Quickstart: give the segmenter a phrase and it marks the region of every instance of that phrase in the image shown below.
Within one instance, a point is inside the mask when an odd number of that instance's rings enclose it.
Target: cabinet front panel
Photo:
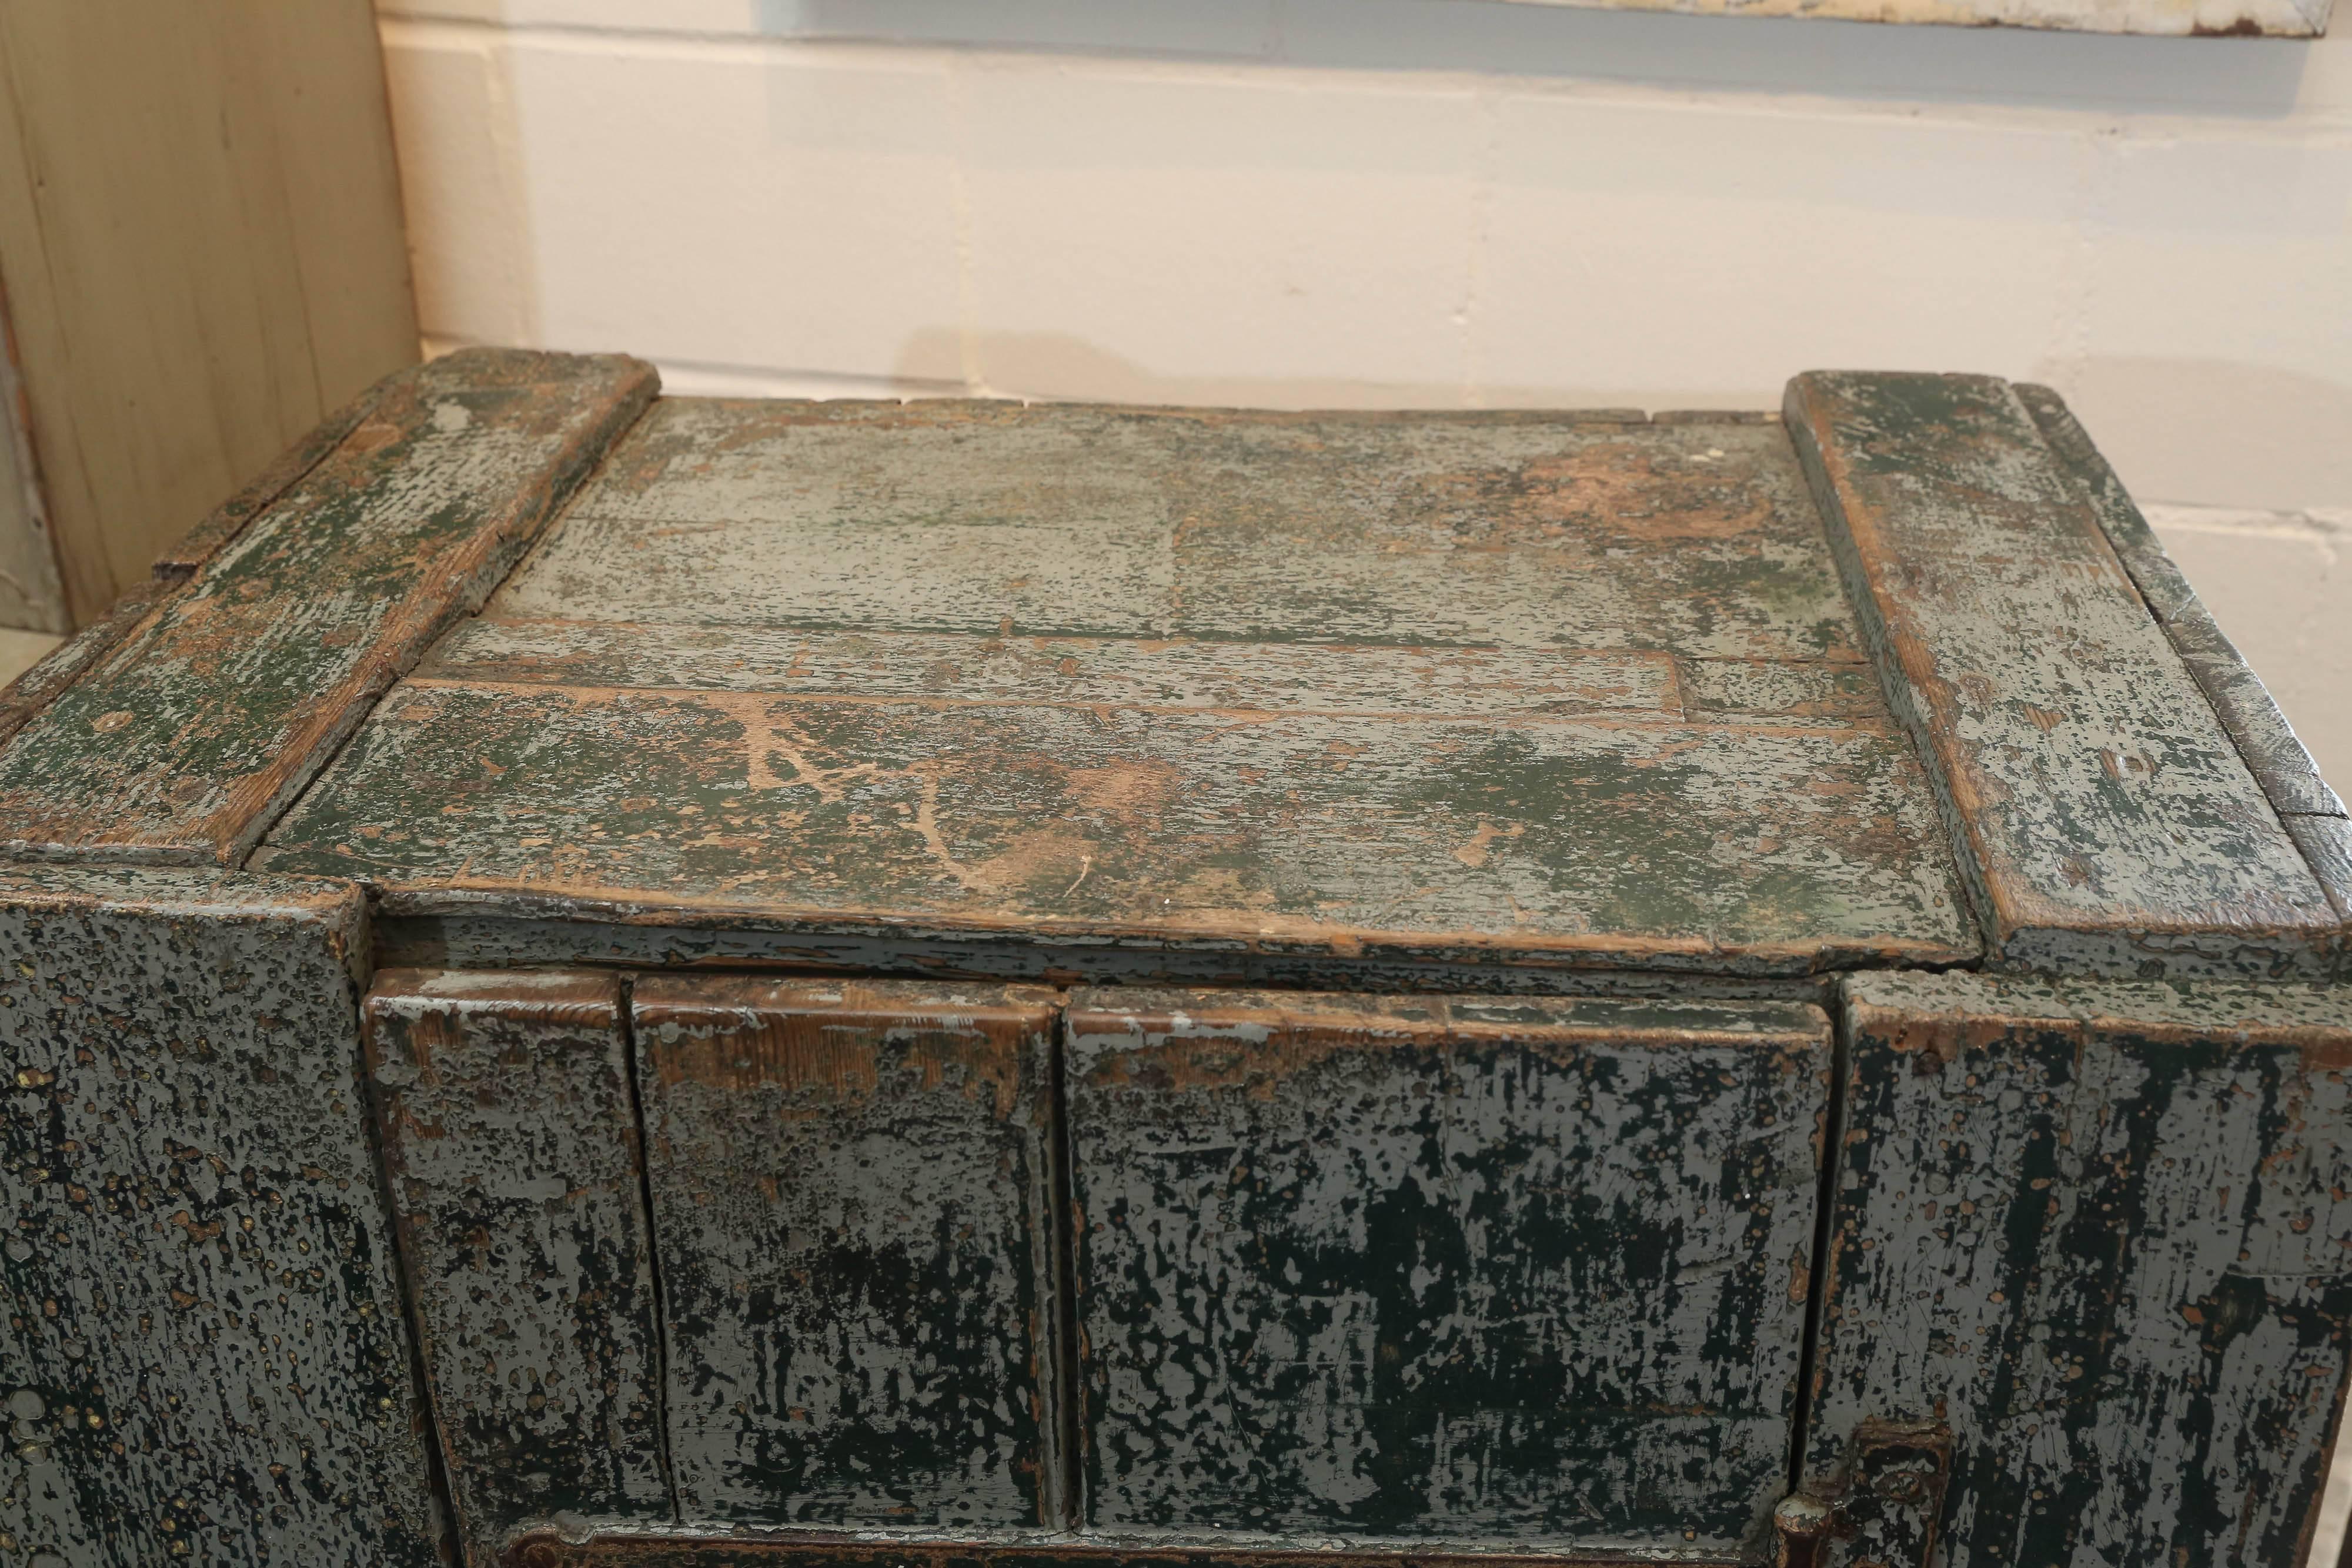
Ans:
[[[673,1521],[675,1516],[662,1450],[658,1322],[619,977],[593,973],[383,970],[362,1005],[363,1030],[389,1184],[450,1488],[470,1561],[482,1565],[516,1530],[557,1520]]]
[[[1010,988],[689,976],[640,977],[633,999],[650,1183],[667,1315],[668,1432],[678,1495],[686,1522],[968,1530],[1051,1524],[1059,1515],[1061,1490],[1054,1433],[1051,1051],[1055,993]]]
[[[1097,990],[1073,996],[1066,1056],[1086,1521],[1091,1528],[1298,1531],[1722,1549],[1750,1540],[1786,1487],[1812,1236],[1830,1039],[1822,1014],[1803,1005],[1544,1002]]]

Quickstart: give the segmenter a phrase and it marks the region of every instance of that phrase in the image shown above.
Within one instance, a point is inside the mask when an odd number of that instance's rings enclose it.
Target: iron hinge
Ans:
[[[1872,1417],[1859,1423],[1836,1469],[1825,1479],[1808,1481],[1775,1508],[1776,1568],[1930,1568],[1953,1461],[1950,1428],[1941,1423],[1900,1421]]]

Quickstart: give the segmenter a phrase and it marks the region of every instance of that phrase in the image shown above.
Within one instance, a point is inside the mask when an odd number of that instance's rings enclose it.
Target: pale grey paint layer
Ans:
[[[2065,463],[2124,566],[2272,801],[2282,814],[2345,815],[2344,805],[2326,781],[2276,704],[2189,585],[2116,473],[2056,393],[2046,387],[2025,385],[2014,389],[2058,456]]]
[[[663,1444],[659,1322],[619,977],[554,971],[464,973],[383,970],[362,1004],[363,1030],[394,1212],[446,1470],[469,1563],[488,1568],[509,1538],[528,1528],[580,1521],[675,1522]]]
[[[2352,1353],[2352,998],[2342,988],[2039,980],[1953,975],[1867,975],[1846,980],[1850,1057],[1811,1425],[1808,1479],[1824,1480],[1865,1417],[1948,1421],[1957,1445],[1944,1538],[1948,1568],[2047,1564],[2290,1563],[2308,1534]]]
[[[1787,412],[1894,711],[1912,731],[1935,785],[1992,956],[2002,963],[2155,973],[2328,974],[2336,961],[2337,920],[2271,804],[2126,572],[2074,482],[2009,383],[1987,377],[1811,372],[1790,382]]]
[[[1066,1053],[1086,1521],[1101,1533],[1221,1531],[1510,1542],[1526,1548],[1723,1550],[1743,1544],[1786,1489],[1830,1053],[1826,1019],[1804,1005],[1391,998],[1244,991],[1078,990],[1070,998]]]
[[[664,1298],[670,1453],[683,1521],[689,1525],[801,1525],[966,1531],[1060,1525],[1066,1510],[1057,1425],[1051,1044],[1055,994],[1044,989],[895,981],[644,976],[633,987],[633,1012]]]
[[[1303,415],[973,403],[751,403],[667,398],[621,445],[567,518],[492,603],[492,615],[898,630],[1615,649],[1795,658],[1853,650],[1850,617],[1784,434],[1770,424],[1595,425],[1559,416]]]
[[[364,951],[362,899],[349,886],[191,873],[15,866],[0,871],[0,1270],[7,1308],[0,1345],[15,1429],[0,1461],[0,1526],[30,1562],[46,1551],[79,1568],[204,1563],[227,1568],[301,1568],[359,1563],[419,1568],[439,1562],[443,1530],[427,1477],[425,1429],[362,1094],[354,971]]]

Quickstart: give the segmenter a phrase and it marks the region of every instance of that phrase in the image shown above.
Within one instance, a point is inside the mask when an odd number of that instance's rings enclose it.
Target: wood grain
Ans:
[[[1904,740],[1866,726],[1821,721],[1717,724],[1491,715],[1438,718],[1270,711],[801,698],[772,695],[409,681],[383,704],[329,776],[288,817],[255,863],[365,879],[395,914],[453,913],[482,904],[611,918],[761,923],[776,929],[985,931],[1009,936],[1440,959],[1466,951],[1532,963],[1794,974],[1843,963],[1951,959],[1974,952],[1926,793]]]
[[[682,1516],[688,1524],[847,1524],[918,1532],[1061,1525],[1066,1511],[1058,1435],[1051,1062],[1054,992],[915,982],[647,976],[635,982],[633,1003],[667,1335],[669,1447]]]
[[[2346,810],[2268,693],[2176,567],[2111,466],[2057,394],[2048,388],[2021,384],[2015,391],[2059,458],[2066,464],[2121,561],[2278,812],[2342,816]]]
[[[2048,1563],[2282,1563],[2298,1561],[2312,1525],[2352,1353],[2352,991],[2310,986],[2052,981],[1951,975],[1868,975],[1845,981],[1851,1048],[1807,1465],[1818,1476],[1863,1418],[1942,1419],[1957,1442],[1943,1552],[1950,1568]]]
[[[1804,1005],[1395,998],[1291,993],[1077,990],[1069,1002],[1066,1061],[1086,1524],[1108,1535],[1162,1530],[1478,1540],[1573,1550],[1580,1542],[1718,1552],[1747,1542],[1786,1489],[1830,1055],[1827,1019]]]
[[[472,1565],[488,1568],[509,1538],[531,1527],[621,1521],[676,1522],[663,1445],[659,1322],[620,977],[608,973],[383,970],[362,1003],[363,1033],[398,1234],[457,1521]]]
[[[18,867],[0,868],[0,1220],[1,1340],[13,1436],[0,1457],[0,1526],[14,1561],[117,1568],[189,1563],[226,1568],[305,1568],[352,1563],[425,1568],[441,1563],[442,1526],[427,1471],[427,1441],[360,1077],[354,968],[364,960],[363,901],[350,886],[128,868]]]
[[[143,575],[156,552],[336,404],[416,359],[418,340],[379,44],[366,0],[324,0],[293,8],[249,0],[156,12],[132,0],[92,0],[65,6],[10,5],[0,18],[0,249],[48,516],[54,528],[73,623],[86,623]]]
[[[493,617],[1013,634],[1562,648],[1802,659],[1860,657],[1830,557],[1784,433],[1770,424],[1593,425],[1568,416],[1309,415],[962,402],[753,402],[668,398],[626,439],[564,523],[490,606]]]
[[[2335,963],[2336,918],[2258,784],[2126,574],[2088,507],[2009,384],[1985,377],[1823,372],[1791,382],[1787,412],[1894,709],[1911,730],[1930,768],[1992,956],[2003,963],[2096,971],[2263,976],[2328,973]]]
[[[478,606],[557,507],[654,392],[653,371],[635,361],[475,350],[422,367],[387,385],[373,413],[319,465],[147,615],[100,663],[26,724],[0,758],[0,831],[15,853],[85,855],[170,863],[238,862],[277,811],[308,781],[380,695],[451,621]]]

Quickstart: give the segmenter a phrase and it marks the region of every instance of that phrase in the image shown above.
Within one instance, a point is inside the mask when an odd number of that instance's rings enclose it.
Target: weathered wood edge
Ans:
[[[0,690],[0,747],[5,747],[15,736],[128,637],[178,585],[151,577],[132,584],[105,614],[55,648]]]
[[[549,1532],[520,1540],[502,1560],[503,1568],[1616,1568],[1666,1563],[1676,1568],[1754,1568],[1750,1559],[1717,1553],[1664,1556],[1654,1550],[1582,1550],[1544,1554],[1491,1542],[1358,1540],[1313,1547],[1244,1532],[1164,1532],[1130,1536],[1089,1532],[1089,1538],[1014,1533],[982,1538],[921,1538],[887,1543],[814,1531],[735,1531],[727,1535],[599,1530],[574,1540]]]
[[[573,426],[546,445],[526,482],[509,494],[480,497],[481,515],[467,533],[409,572],[406,595],[367,632],[367,646],[283,724],[274,752],[257,768],[214,780],[221,804],[181,811],[140,831],[112,835],[76,824],[77,810],[98,819],[99,805],[72,798],[66,779],[57,779],[46,822],[8,834],[0,852],[20,857],[162,864],[242,864],[270,824],[324,767],[380,697],[451,622],[478,606],[658,393],[658,377],[650,365],[622,356],[572,356],[503,350],[468,350],[398,372],[337,413],[246,493],[235,498],[158,570],[176,573],[180,557],[204,556],[184,580],[153,581],[132,591],[138,612],[108,617],[108,632],[79,640],[45,665],[26,711],[10,724],[11,709],[0,706],[0,759],[21,764],[25,747],[65,720],[72,692],[97,703],[96,687],[138,667],[142,639],[157,636],[176,608],[200,600],[226,544],[247,536],[302,483],[346,452],[363,468],[367,454],[438,423],[432,399],[528,388],[539,392],[548,406],[574,408]],[[142,769],[135,755],[112,766],[127,787],[173,776],[170,756],[150,758]],[[122,755],[122,747],[66,726],[64,757]],[[43,768],[17,790],[27,811],[41,804]],[[404,398],[412,403],[404,424],[390,422],[384,411]],[[181,786],[207,779],[201,770],[179,775]],[[224,687],[210,695],[226,705],[236,695]],[[139,723],[136,711],[106,716]]]
[[[1619,967],[1580,968],[1481,959],[1454,964],[1412,959],[1183,949],[1159,945],[1002,940],[940,933],[886,935],[773,932],[662,923],[610,923],[592,918],[510,915],[493,909],[439,915],[394,914],[378,904],[373,925],[382,967],[477,968],[552,963],[667,969],[753,969],[782,976],[852,972],[883,977],[1049,984],[1237,986],[1353,991],[1451,992],[1488,995],[1624,996],[1819,1001],[1837,973],[1753,977]]]
[[[2166,550],[2116,475],[2056,391],[2028,382],[2013,388],[2059,458],[2073,471],[2093,513],[2134,582],[2276,810],[2283,815],[2346,816],[2346,806],[2326,782],[2272,696],[2210,614]]]
[[[105,614],[0,688],[0,746],[9,739],[54,698],[132,632],[175,585],[190,579],[198,568],[287,491],[325,459],[375,403],[378,392],[373,388],[334,412],[155,559],[149,577],[126,589]]]
[[[157,580],[173,582],[185,580],[277,500],[321,464],[381,401],[383,383],[377,383],[330,413],[314,427],[156,559],[151,572]]]
[[[1855,454],[1842,449],[1831,413],[1838,381],[1870,382],[1874,373],[1807,371],[1790,379],[1783,400],[1782,419],[1816,502],[1831,549],[1890,711],[1912,737],[1950,841],[1962,890],[1985,939],[1987,963],[2018,968],[2098,974],[2226,978],[2257,972],[2271,977],[2330,978],[2344,962],[2345,943],[2337,933],[2319,925],[2224,926],[2196,916],[2137,926],[2028,921],[2009,906],[2016,891],[1996,886],[1988,871],[1988,846],[1955,784],[1953,757],[1937,741],[1919,682],[1933,678],[1934,659],[1922,645],[1917,626],[1891,627],[1879,588],[1854,534],[1857,522],[1876,535],[1871,506],[1853,490]],[[2041,460],[2064,487],[2074,489],[2074,469],[2046,446]],[[1990,377],[1943,377],[1985,383],[2015,399],[2015,388]],[[2217,721],[2215,732],[2234,758],[2238,743]],[[2104,525],[2092,531],[2113,558]],[[2270,813],[2284,835],[2285,821],[2273,808]],[[2248,774],[2266,807],[2270,797]],[[2333,889],[2318,889],[2333,903]]]

